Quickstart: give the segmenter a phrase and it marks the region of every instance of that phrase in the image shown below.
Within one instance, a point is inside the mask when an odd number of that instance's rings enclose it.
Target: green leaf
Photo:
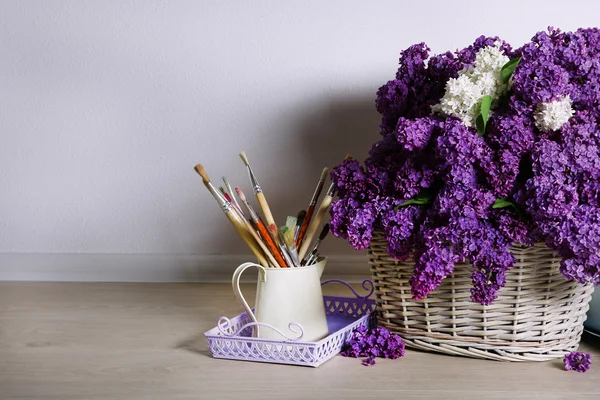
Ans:
[[[511,207],[516,209],[516,205],[507,199],[505,198],[497,198],[492,206],[492,208],[497,209]]]
[[[394,208],[395,212],[401,207],[411,205],[420,205],[431,204],[433,201],[433,197],[434,197],[429,189],[423,189],[420,193],[413,198],[405,201]]]
[[[505,84],[508,83],[516,68],[519,64],[521,60],[521,57],[518,57],[518,58],[511,60],[505,64],[502,68],[500,72],[500,78],[501,82]]]
[[[480,137],[484,135],[489,115],[490,107],[491,109],[492,100],[491,96],[487,95],[481,98],[480,112],[476,120],[476,126],[478,133]]]

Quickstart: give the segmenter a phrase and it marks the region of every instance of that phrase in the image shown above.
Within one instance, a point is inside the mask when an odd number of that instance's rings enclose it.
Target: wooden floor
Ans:
[[[363,367],[359,360],[337,356],[318,368],[298,367],[212,359],[202,332],[212,328],[220,315],[234,316],[241,312],[228,284],[0,283],[0,399],[102,399],[159,399],[163,400],[184,399],[400,399],[600,399],[600,351],[590,339],[581,345],[581,350],[593,353],[594,364],[587,374],[563,371],[561,360],[541,363],[503,363],[407,351],[406,356],[397,360],[378,360],[375,366]],[[253,287],[248,284],[244,289],[252,299]],[[341,287],[333,292],[342,293]]]

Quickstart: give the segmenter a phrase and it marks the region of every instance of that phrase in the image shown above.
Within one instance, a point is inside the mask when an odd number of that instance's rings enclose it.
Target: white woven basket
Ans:
[[[587,311],[594,287],[565,280],[559,271],[560,258],[550,249],[543,244],[530,247],[513,247],[511,251],[516,259],[515,267],[507,273],[506,286],[500,290],[499,296],[491,306],[484,306],[470,300],[472,266],[468,264],[456,265],[454,273],[443,281],[442,285],[421,302],[412,300],[409,281],[414,271],[414,263],[410,261],[402,262],[396,261],[387,254],[387,242],[381,233],[375,233],[369,249],[369,261],[376,290],[378,324],[399,334],[409,347],[448,354],[504,361],[542,361],[559,358],[576,349],[580,340]]]

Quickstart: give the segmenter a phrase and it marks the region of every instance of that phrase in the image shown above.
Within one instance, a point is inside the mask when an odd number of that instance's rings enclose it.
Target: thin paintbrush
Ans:
[[[211,182],[202,165],[198,163],[195,167],[196,172],[201,176],[204,184],[209,191],[213,196],[227,217],[238,233],[250,248],[252,252],[257,258],[260,264],[266,267],[270,266],[254,236],[240,216],[235,212],[233,211],[232,206],[218,190],[214,186]]]
[[[261,236],[269,250],[269,254],[271,254],[275,258],[276,262],[279,267],[288,267],[285,260],[281,254],[281,251],[275,241],[272,237],[264,223],[260,218],[253,208],[248,202],[246,197],[242,190],[236,187],[235,189],[238,196],[242,202],[246,207],[250,215],[251,220]]]
[[[305,210],[302,210],[298,213],[297,218],[297,222],[294,231],[294,243],[297,243],[299,232],[301,226],[303,222],[306,215],[306,211]]]
[[[236,198],[235,192],[232,189],[232,187],[227,179],[227,177],[223,175],[222,179],[229,194],[232,200],[234,205],[241,211],[242,210],[241,207]]]
[[[318,238],[315,242],[311,249],[306,256],[302,261],[303,265],[307,264],[307,261],[313,258],[316,258],[318,254],[318,249],[320,245],[329,232],[329,223],[326,223],[323,227],[323,228]]]
[[[230,195],[223,187],[224,186],[219,186],[219,190],[222,194],[225,199],[232,205],[234,210],[240,217],[242,219],[245,221],[247,220],[246,217],[243,212],[236,204]]]
[[[245,152],[241,152],[239,155],[242,160],[246,166],[248,171],[253,188],[255,194],[266,221],[267,225],[274,225],[275,222],[265,196],[259,183],[249,163]]]
[[[321,192],[329,170],[326,166],[322,171],[321,175],[308,207],[306,214],[301,226],[298,238],[296,244],[297,250],[301,247],[307,230],[314,212],[317,202]]]

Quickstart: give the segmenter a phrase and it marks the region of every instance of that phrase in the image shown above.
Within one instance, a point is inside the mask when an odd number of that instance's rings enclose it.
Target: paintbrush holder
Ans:
[[[240,265],[235,271],[232,278],[233,291],[251,320],[264,326],[255,325],[254,336],[263,339],[279,339],[282,335],[304,341],[317,341],[328,335],[328,328],[320,281],[327,259],[319,258],[316,263],[309,266],[293,268],[266,268],[258,264],[250,262]],[[259,270],[254,311],[250,308],[241,291],[239,283],[241,276],[246,269],[255,267]],[[269,325],[275,329],[270,329],[266,325]]]

